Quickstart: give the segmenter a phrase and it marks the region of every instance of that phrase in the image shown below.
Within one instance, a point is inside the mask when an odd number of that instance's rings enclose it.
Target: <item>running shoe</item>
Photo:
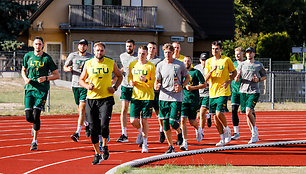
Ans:
[[[77,133],[73,133],[75,134],[71,135],[71,139],[76,142],[78,142],[79,138],[79,134]]]
[[[215,145],[221,147],[225,145],[226,145],[225,140],[221,140]]]
[[[258,136],[252,136],[249,142],[248,143],[248,144],[252,144],[258,142],[259,140]]]
[[[142,133],[140,133],[137,135],[136,144],[138,144],[139,145],[143,143],[143,138]]]
[[[187,143],[183,143],[183,144],[184,145],[180,146],[180,150],[187,151],[188,151],[188,147]]]
[[[234,133],[232,137],[231,136],[231,140],[236,140],[240,139],[240,134],[238,133]]]
[[[128,142],[128,137],[123,134],[120,136],[121,137],[117,139],[117,142]]]
[[[38,150],[37,145],[37,143],[33,142],[31,145],[31,146],[30,150],[33,151],[37,151]]]
[[[165,136],[164,132],[160,132],[159,140],[161,144],[162,143],[165,141]]]
[[[108,146],[103,146],[102,148],[103,156],[102,154],[103,160],[107,160],[109,157],[109,153]]]
[[[175,153],[175,151],[174,147],[170,145],[167,151],[165,152],[166,154],[171,153]]]
[[[225,143],[228,144],[231,140],[231,131],[229,127],[228,129],[224,129],[224,131]]]
[[[94,156],[94,160],[92,162],[93,165],[96,165],[101,164],[99,163],[103,161],[101,154],[95,154]]]
[[[146,145],[142,144],[142,153],[148,153],[148,145]]]

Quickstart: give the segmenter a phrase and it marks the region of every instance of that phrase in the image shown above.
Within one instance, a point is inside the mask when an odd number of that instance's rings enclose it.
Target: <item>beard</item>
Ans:
[[[83,51],[78,51],[82,54],[83,54],[87,51],[85,50]]]
[[[185,68],[190,69],[191,65],[189,65]]]
[[[104,58],[104,56],[99,56],[101,57],[95,57],[100,60]]]
[[[132,54],[133,52],[133,50],[127,50],[128,55],[129,54]]]

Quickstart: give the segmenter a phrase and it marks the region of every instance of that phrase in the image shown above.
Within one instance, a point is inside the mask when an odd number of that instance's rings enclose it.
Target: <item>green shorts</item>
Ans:
[[[153,107],[156,113],[157,110],[158,112],[159,110],[159,90],[157,93],[155,90],[155,97],[153,103]]]
[[[204,107],[208,109],[209,107],[209,97],[200,97],[200,102],[199,103],[201,107]]]
[[[153,106],[153,100],[139,100],[133,99],[131,100],[130,111],[130,117],[135,118],[140,118],[140,114],[141,116],[141,118],[151,118],[152,114]]]
[[[45,105],[48,93],[48,91],[29,90],[25,90],[25,95],[24,99],[25,109],[32,109],[34,108],[43,109],[44,105]]]
[[[159,119],[171,119],[177,122],[180,122],[181,109],[182,103],[183,102],[169,101],[159,101]]]
[[[209,101],[209,113],[212,114],[216,114],[216,111],[219,111],[221,113],[225,113],[227,110],[227,106],[228,96],[221,96],[217,98],[210,98]]]
[[[121,94],[120,99],[122,100],[129,101],[130,103],[132,95],[133,91],[133,88],[129,88],[122,86],[121,87]]]
[[[189,121],[192,121],[196,120],[197,114],[197,110],[199,110],[200,106],[199,104],[191,103],[182,103],[181,116],[182,117],[188,117]],[[197,103],[199,103],[198,101]]]
[[[87,94],[87,89],[85,88],[80,88],[72,87],[72,89],[74,96],[75,102],[78,106],[80,103],[81,102],[85,102]]]
[[[260,93],[251,94],[241,93],[241,113],[246,113],[246,108],[249,108],[254,111],[255,106],[259,99]]]
[[[231,105],[238,105],[239,107],[240,103],[240,93],[232,92],[231,99]]]

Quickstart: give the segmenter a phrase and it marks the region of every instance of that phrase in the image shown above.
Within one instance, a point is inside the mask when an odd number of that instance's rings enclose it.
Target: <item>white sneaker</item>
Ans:
[[[137,135],[136,144],[142,144],[143,142],[143,138],[142,133],[140,133]]]
[[[230,128],[224,130],[225,143],[228,144],[231,140],[231,132]]]
[[[225,144],[225,140],[221,140],[215,145],[221,147],[227,144],[226,142]]]
[[[196,138],[197,142],[200,142],[202,139],[202,131],[200,127],[197,131],[196,129]]]
[[[234,133],[232,137],[231,138],[232,140],[236,140],[240,139],[240,134],[238,133]]]
[[[148,145],[146,145],[142,144],[142,153],[148,153]]]
[[[252,136],[249,142],[248,143],[248,144],[252,144],[258,142],[259,140],[258,136]]]
[[[188,151],[188,147],[187,143],[183,143],[183,144],[184,145],[180,146],[180,150],[187,151]]]

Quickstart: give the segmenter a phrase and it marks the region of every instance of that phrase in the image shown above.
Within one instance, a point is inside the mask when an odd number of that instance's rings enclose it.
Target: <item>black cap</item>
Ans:
[[[207,60],[209,57],[208,53],[203,53],[200,55],[200,59],[205,60]]]
[[[88,45],[88,41],[84,39],[81,39],[79,42],[79,44],[83,44]]]
[[[254,53],[255,53],[255,49],[252,47],[248,47],[245,52],[249,52],[250,51]]]

